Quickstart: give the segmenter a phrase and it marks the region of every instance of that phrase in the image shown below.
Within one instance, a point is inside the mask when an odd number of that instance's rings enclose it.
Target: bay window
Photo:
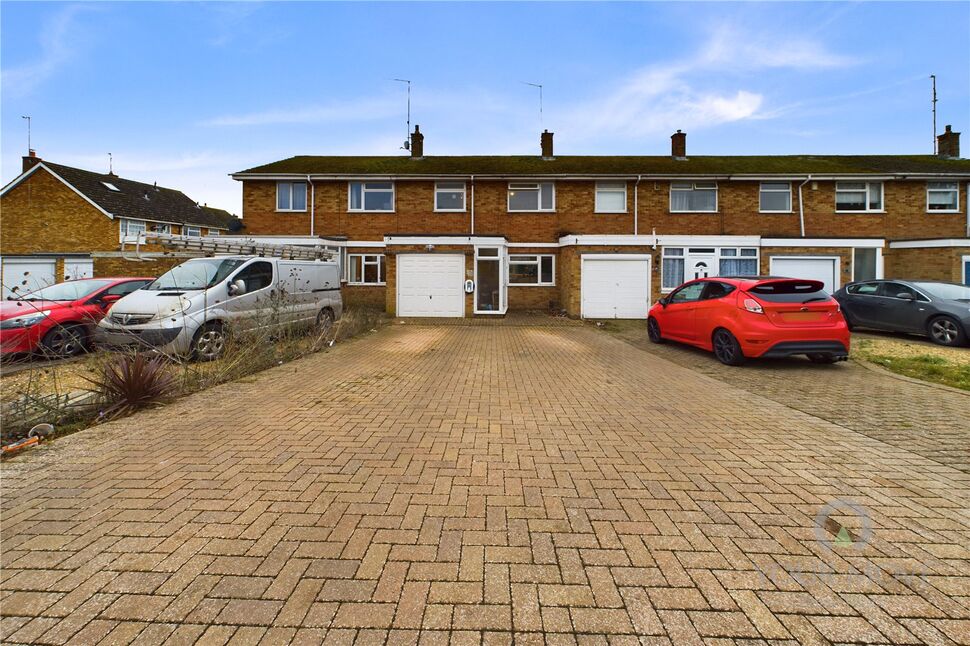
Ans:
[[[554,269],[554,255],[510,255],[508,278],[510,285],[539,285],[550,286],[555,284]]]
[[[292,211],[301,212],[306,211],[307,205],[307,187],[306,182],[297,182],[281,181],[277,183],[277,211]]]
[[[792,194],[790,182],[762,182],[760,185],[760,196],[759,201],[761,213],[790,213],[792,210]]]
[[[349,210],[363,212],[394,212],[394,182],[374,182],[349,182]]]
[[[956,182],[927,182],[927,211],[944,212],[959,212],[959,184]]]
[[[347,284],[374,285],[380,285],[385,284],[385,256],[381,254],[347,254]]]
[[[522,182],[522,183],[508,183],[508,212],[517,212],[555,211],[555,191],[553,182]]]
[[[464,182],[438,182],[435,184],[434,207],[434,211],[445,212],[465,212],[466,186]]]
[[[712,213],[717,211],[717,183],[707,181],[699,182],[672,182],[670,186],[670,211],[674,213],[688,213],[693,212]]]
[[[625,213],[627,209],[627,195],[625,182],[597,182],[595,190],[595,213]]]
[[[883,208],[883,182],[847,182],[836,182],[836,212],[881,212]]]

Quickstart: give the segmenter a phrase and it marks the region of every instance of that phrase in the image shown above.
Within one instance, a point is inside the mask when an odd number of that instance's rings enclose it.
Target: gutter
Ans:
[[[799,209],[800,233],[801,237],[805,238],[805,227],[804,208],[802,192],[803,186],[812,180],[812,176],[810,173],[803,182],[798,187]]]
[[[475,193],[475,186],[474,182],[475,178],[473,174],[470,177],[470,219],[471,235],[475,235],[475,199],[474,201]]]
[[[307,181],[310,186],[310,236],[314,236],[315,230],[315,186],[312,181],[311,174],[306,176]]]
[[[634,194],[634,235],[638,235],[638,187],[640,183],[642,176],[638,175],[636,180]]]

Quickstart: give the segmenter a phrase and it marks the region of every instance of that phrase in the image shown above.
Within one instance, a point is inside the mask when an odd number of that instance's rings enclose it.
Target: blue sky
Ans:
[[[557,154],[669,154],[669,135],[679,127],[687,132],[689,154],[931,153],[930,73],[938,75],[939,123],[970,134],[970,3],[475,3],[74,3],[0,3],[2,182],[16,177],[26,146],[26,114],[33,118],[33,146],[44,159],[104,171],[111,151],[117,174],[177,188],[202,202],[241,213],[241,188],[227,176],[230,172],[298,154],[400,154],[405,135],[405,87],[392,78],[412,79],[412,120],[426,133],[425,154],[537,154],[541,125],[555,132]],[[543,83],[544,111],[540,127],[537,90],[523,81]]]

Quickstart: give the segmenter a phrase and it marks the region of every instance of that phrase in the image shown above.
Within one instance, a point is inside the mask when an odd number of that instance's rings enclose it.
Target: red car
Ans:
[[[658,301],[650,310],[648,316],[648,336],[655,344],[670,339],[713,351],[718,360],[727,365],[741,365],[748,358],[778,358],[805,354],[813,363],[830,363],[847,359],[850,345],[850,333],[838,303],[823,289],[823,283],[813,280],[767,277],[716,277],[689,281]]]
[[[112,304],[131,292],[151,282],[152,278],[97,278],[68,281],[52,285],[22,296],[11,297],[0,303],[0,353],[5,357],[16,354],[29,353],[40,350],[46,354],[62,357],[75,355],[86,349],[93,330]]]

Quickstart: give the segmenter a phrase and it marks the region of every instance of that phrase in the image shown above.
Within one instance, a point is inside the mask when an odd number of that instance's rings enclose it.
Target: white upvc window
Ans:
[[[792,213],[792,188],[790,182],[761,182],[760,186],[759,207],[761,213]]]
[[[359,212],[394,212],[395,186],[393,181],[356,181],[349,183],[348,198],[348,210]]]
[[[627,186],[626,182],[607,182],[596,182],[595,193],[595,213],[627,213]]]
[[[134,220],[125,218],[121,218],[119,221],[119,241],[122,242],[127,238],[133,238],[147,231],[147,223],[142,220]]]
[[[555,255],[509,255],[509,264],[508,279],[510,285],[524,286],[550,286],[555,285]]]
[[[551,182],[509,182],[508,187],[508,212],[550,212],[555,210],[555,184]]]
[[[661,275],[661,291],[670,291],[674,289],[684,282],[685,270],[685,265],[684,248],[668,247],[664,247],[662,252]]]
[[[381,254],[347,254],[347,284],[372,285],[385,285],[385,256]]]
[[[836,183],[836,212],[883,212],[884,208],[883,195],[883,182],[879,181],[870,182],[862,181],[841,181]]]
[[[758,252],[758,248],[725,248],[723,247],[719,249],[719,258],[718,275],[725,276],[757,276],[759,273]]]
[[[201,237],[201,228],[196,226],[183,226],[183,234],[187,236],[197,237]]]
[[[220,230],[216,229],[211,229],[211,228],[207,230],[207,236],[217,236],[221,235]]]
[[[716,213],[718,206],[718,196],[717,183],[710,181],[698,181],[694,182],[672,182],[670,186],[670,212],[675,213]]]
[[[164,223],[151,223],[149,226],[149,230],[156,233],[171,234],[171,225]]]
[[[959,202],[959,182],[927,182],[927,212],[958,213],[960,209]]]
[[[277,212],[305,212],[307,209],[307,186],[306,182],[299,182],[279,181],[277,184]]]
[[[437,212],[464,212],[466,209],[466,184],[463,182],[437,182],[435,185],[434,202],[434,210]]]

